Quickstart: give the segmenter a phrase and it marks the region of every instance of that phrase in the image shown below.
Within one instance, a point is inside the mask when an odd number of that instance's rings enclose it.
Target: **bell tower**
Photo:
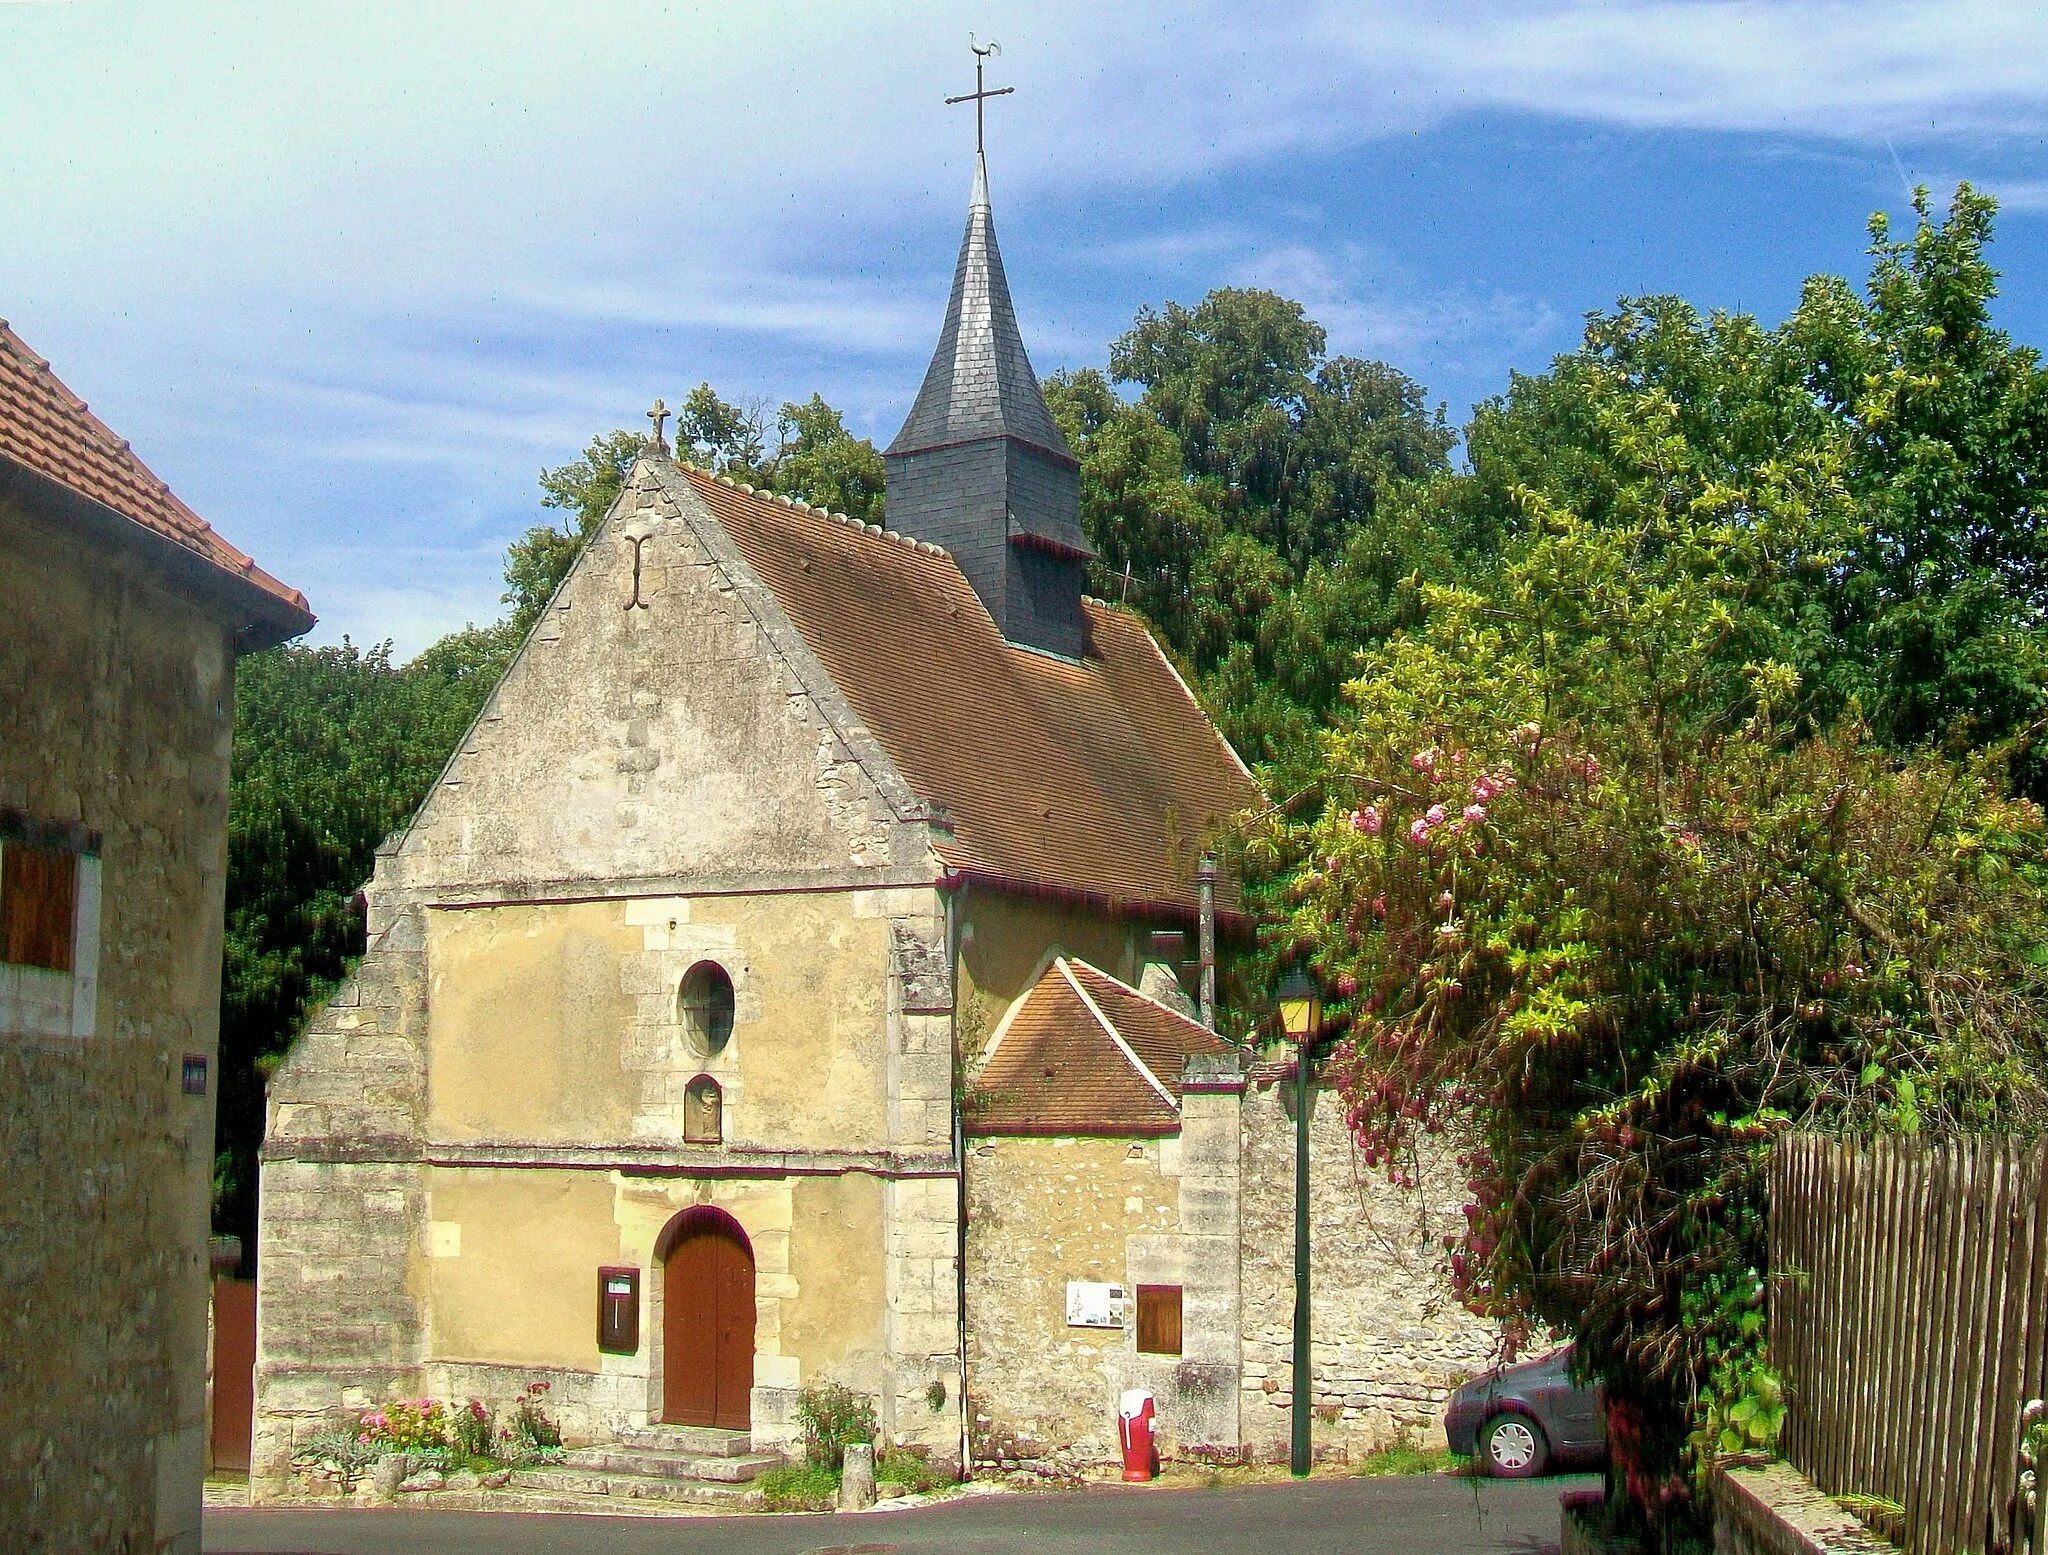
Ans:
[[[1079,659],[1087,647],[1081,603],[1085,562],[1092,556],[1080,524],[1078,463],[1049,411],[1022,342],[993,227],[984,158],[978,143],[973,193],[945,320],[920,392],[900,432],[885,452],[887,521],[892,528],[949,550],[1007,640],[1044,651]],[[977,57],[978,93],[954,101],[975,101],[979,117],[983,98]]]

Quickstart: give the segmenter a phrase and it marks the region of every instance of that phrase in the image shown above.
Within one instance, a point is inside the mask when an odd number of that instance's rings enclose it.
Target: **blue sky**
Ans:
[[[1008,271],[1037,368],[1098,364],[1138,307],[1228,284],[1267,284],[1304,302],[1339,350],[1395,362],[1462,418],[1471,404],[1575,343],[1583,313],[1646,289],[1780,319],[1815,269],[1861,276],[1867,214],[1906,211],[1909,185],[1971,179],[2002,197],[2000,322],[2022,341],[2048,345],[2048,6],[1973,2],[1778,4],[1691,0],[1638,4],[876,4],[131,4],[0,0],[0,312],[201,515],[312,599],[322,641],[390,639],[406,655],[452,627],[497,616],[503,545],[538,517],[536,472],[705,379],[731,399],[827,396],[859,432],[886,443],[909,406],[940,320],[971,176],[972,122],[940,99],[972,86],[967,33],[1003,42],[991,80],[1018,90],[990,107],[991,185]]]

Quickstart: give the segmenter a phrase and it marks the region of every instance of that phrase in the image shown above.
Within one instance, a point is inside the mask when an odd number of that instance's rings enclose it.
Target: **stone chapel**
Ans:
[[[883,1435],[943,1463],[1112,1455],[1117,1391],[1152,1386],[1168,1444],[1284,1452],[1292,1143],[1272,1079],[1196,1020],[1163,947],[1197,928],[1204,856],[1261,794],[1138,616],[1085,596],[1077,462],[1048,411],[1018,331],[980,162],[938,349],[887,462],[887,532],[705,474],[654,439],[413,822],[381,849],[367,893],[369,952],[272,1079],[261,1191],[255,1495],[287,1494],[293,1443],[348,1410],[417,1395],[505,1402],[541,1379],[572,1442],[647,1441],[664,1430],[719,1431],[759,1453],[792,1445],[799,1390],[833,1380],[874,1398]],[[1445,1311],[1411,1256],[1443,1227],[1406,1225],[1355,1172],[1336,1107],[1317,1116],[1318,1270],[1332,1317],[1317,1359],[1320,1432],[1331,1441],[1430,1422],[1444,1390],[1485,1360],[1485,1335]],[[1244,928],[1228,871],[1212,887],[1225,937]]]

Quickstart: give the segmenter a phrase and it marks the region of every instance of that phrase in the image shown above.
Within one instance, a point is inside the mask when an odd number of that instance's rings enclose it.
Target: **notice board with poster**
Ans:
[[[1125,1286],[1120,1284],[1077,1281],[1068,1281],[1066,1288],[1066,1322],[1069,1327],[1120,1329],[1125,1325]]]

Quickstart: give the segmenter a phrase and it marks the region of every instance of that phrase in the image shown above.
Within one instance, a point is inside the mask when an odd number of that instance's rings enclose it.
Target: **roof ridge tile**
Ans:
[[[1138,999],[1206,1035],[1223,1040],[1199,1020],[1148,994],[1111,973],[1080,958],[1068,958],[1077,966],[1102,978],[1130,997]]]

